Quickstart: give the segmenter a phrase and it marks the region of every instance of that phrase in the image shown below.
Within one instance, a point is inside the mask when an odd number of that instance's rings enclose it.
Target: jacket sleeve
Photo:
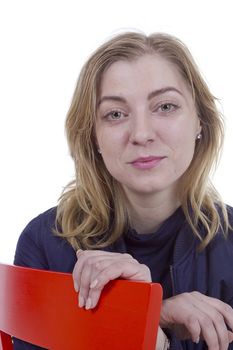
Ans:
[[[42,269],[48,269],[48,264],[47,264],[45,255],[44,255],[40,240],[40,234],[41,226],[39,216],[29,223],[21,234],[18,241],[15,254],[14,263],[16,265],[27,267]],[[44,350],[44,348],[34,345],[28,343],[18,339],[13,338],[13,346],[14,350]]]
[[[38,216],[29,223],[23,231],[20,236],[17,243],[15,255],[14,260],[14,264],[21,266],[42,269],[48,269],[48,265],[44,251],[42,243],[41,234],[41,223],[40,216]]]
[[[19,340],[20,339],[13,338],[13,349],[16,350],[46,350],[46,349],[29,343]]]

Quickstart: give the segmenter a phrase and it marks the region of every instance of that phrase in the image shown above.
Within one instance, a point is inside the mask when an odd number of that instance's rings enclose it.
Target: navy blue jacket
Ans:
[[[197,248],[200,242],[192,232],[187,222],[184,222],[176,238],[175,245],[173,251],[173,262],[170,271],[172,281],[173,295],[179,294],[185,292],[198,291],[204,294],[221,300],[227,303],[233,307],[233,234],[230,230],[227,241],[224,237],[220,229],[218,233],[204,251],[198,253]],[[74,266],[77,260],[75,252],[68,242],[52,233],[52,229],[54,225],[56,212],[56,208],[52,208],[31,221],[20,236],[17,246],[14,263],[18,265],[63,272],[72,272]],[[190,341],[179,341],[171,334],[171,348],[177,350],[202,350],[207,347],[201,340],[198,345]],[[120,239],[117,243],[107,249],[108,251],[127,252],[127,248],[124,239]],[[15,340],[14,350],[24,350],[41,349],[27,343]],[[229,219],[231,225],[233,226],[233,208],[228,207]],[[200,226],[200,234],[204,234],[203,230]],[[229,348],[233,350],[233,344]]]

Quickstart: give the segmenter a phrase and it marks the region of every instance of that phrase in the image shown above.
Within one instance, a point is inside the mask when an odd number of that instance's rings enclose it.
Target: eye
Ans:
[[[161,111],[165,112],[169,112],[173,110],[177,107],[179,107],[171,103],[165,103],[160,106]]]
[[[163,103],[161,102],[155,106],[154,107],[152,110],[153,113],[158,114],[162,116],[167,115],[172,115],[182,106],[180,106],[177,104],[169,102],[165,102],[165,100]]]
[[[128,116],[127,115],[127,114],[119,110],[113,110],[111,111],[106,114],[105,114],[104,118],[108,119],[109,120],[117,120],[121,119]]]

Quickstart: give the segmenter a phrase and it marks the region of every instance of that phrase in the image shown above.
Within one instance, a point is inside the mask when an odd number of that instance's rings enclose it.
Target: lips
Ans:
[[[129,163],[134,167],[140,169],[150,169],[155,167],[158,166],[163,159],[167,157],[161,156],[150,156],[146,157],[140,157],[136,159]]]

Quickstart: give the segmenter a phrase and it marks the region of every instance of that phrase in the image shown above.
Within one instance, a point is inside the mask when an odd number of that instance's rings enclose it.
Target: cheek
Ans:
[[[109,156],[117,151],[117,141],[107,133],[101,135],[97,138],[99,147],[103,156]]]
[[[183,137],[178,139],[177,142],[176,148],[174,151],[174,170],[176,174],[180,176],[181,175],[187,170],[193,158],[195,147],[195,140],[193,134],[188,134],[188,132],[185,136],[184,134]]]
[[[103,127],[96,131],[96,136],[98,145],[103,155],[109,155],[119,153],[117,152],[122,153],[122,152],[127,141],[125,140],[127,139],[126,134],[123,130],[117,130],[113,127],[114,128],[108,128],[110,127],[104,128]]]
[[[177,171],[181,170],[185,170],[189,165],[192,160],[195,148],[196,131],[195,126],[186,123],[184,124],[172,129],[171,131],[167,130],[166,139],[167,137],[167,143],[171,151],[171,156],[175,164],[174,165]]]

